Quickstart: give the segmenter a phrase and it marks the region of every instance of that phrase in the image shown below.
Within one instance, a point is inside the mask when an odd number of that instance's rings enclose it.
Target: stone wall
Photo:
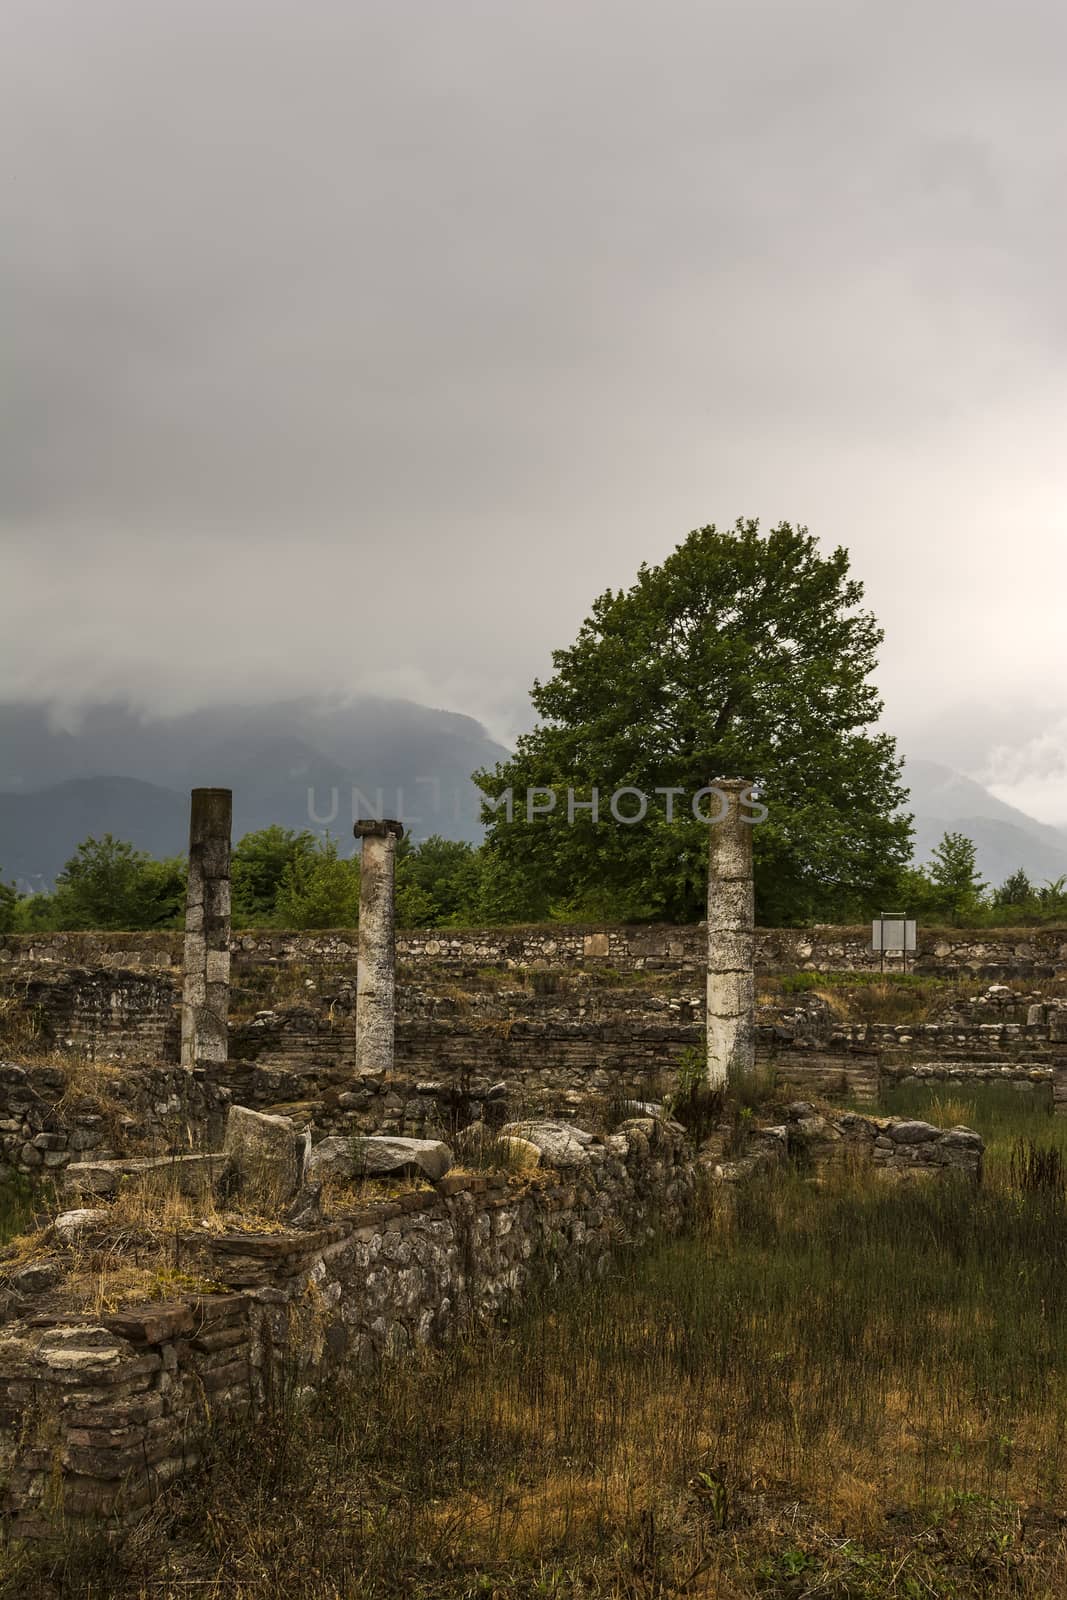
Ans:
[[[235,1085],[221,1074],[219,1082],[175,1067],[133,1066],[89,1073],[78,1062],[65,1067],[47,1062],[21,1064],[0,1061],[0,1174],[7,1168],[37,1178],[58,1177],[69,1162],[130,1151],[177,1152],[218,1140]]]
[[[180,1025],[177,1003],[180,997],[180,981],[177,972],[108,966],[89,968],[43,964],[26,969],[0,969],[0,994],[17,1005],[23,1034],[38,1050],[70,1051],[82,1057],[113,1060],[177,1059]]]
[[[804,1151],[817,1166],[824,1167],[842,1161],[861,1167],[872,1166],[879,1177],[898,1181],[960,1177],[976,1185],[982,1181],[984,1142],[979,1134],[962,1126],[946,1129],[918,1120],[871,1117],[853,1112],[824,1117],[809,1104],[799,1102],[789,1107],[789,1120],[784,1132],[790,1148]]]
[[[243,1011],[230,1028],[230,1060],[193,1075],[175,1070],[178,1043],[176,974],[124,968],[72,969],[42,966],[7,987],[33,1036],[33,1048],[20,1052],[17,1038],[0,1044],[0,1053],[30,1073],[28,1098],[18,1071],[0,1088],[0,1163],[27,1171],[64,1165],[81,1138],[89,1149],[104,1140],[104,1114],[81,1088],[99,1078],[131,1141],[156,1151],[207,1138],[229,1099],[263,1110],[279,1106],[327,1132],[447,1132],[500,1083],[513,1114],[573,1115],[591,1098],[659,1100],[669,1093],[684,1057],[702,1049],[704,998],[686,974],[603,985],[592,973],[553,976],[548,988],[515,978],[402,984],[394,1069],[389,1075],[357,1073],[354,1046],[354,986],[348,969],[271,967],[247,973],[237,992]],[[937,1023],[845,1023],[816,995],[759,1012],[759,1061],[799,1095],[875,1102],[880,1077],[1001,1078],[1044,1091],[1060,1054],[1067,1010],[1062,1006],[995,985]],[[252,1010],[276,990],[301,994],[299,1002]],[[42,1046],[70,1059],[32,1065]]]
[[[883,1087],[892,1087],[908,1081],[927,1083],[952,1089],[968,1087],[976,1083],[1007,1082],[1015,1089],[1043,1095],[1054,1081],[1057,1070],[1054,1059],[1043,1065],[1016,1065],[954,1060],[933,1060],[929,1061],[883,1057],[880,1063],[880,1079]]]
[[[663,1124],[641,1119],[587,1144],[579,1164],[527,1177],[449,1175],[433,1191],[411,1192],[309,1230],[264,1234],[183,1235],[174,1242],[178,1269],[222,1285],[227,1292],[129,1308],[112,1315],[72,1315],[46,1284],[45,1298],[21,1306],[0,1332],[0,1503],[15,1534],[42,1534],[56,1515],[120,1516],[147,1503],[162,1484],[196,1466],[203,1429],[261,1405],[272,1374],[286,1357],[299,1362],[310,1375],[340,1361],[363,1361],[450,1337],[472,1320],[492,1317],[524,1292],[538,1275],[587,1277],[604,1269],[621,1240],[640,1242],[657,1230],[674,1231],[687,1221],[695,1192],[696,1165],[680,1134]]]
[[[135,1064],[87,1071],[80,1063],[0,1063],[0,1166],[34,1177],[59,1177],[71,1161],[120,1153],[174,1153],[217,1146],[230,1103],[286,1114],[318,1138],[331,1134],[391,1133],[445,1139],[487,1110],[499,1121],[534,1115],[569,1119],[581,1116],[591,1101],[660,1100],[670,1089],[678,1051],[701,1036],[698,1025],[680,1023],[674,1039],[663,1029],[662,1059],[628,1069],[591,1049],[591,1040],[555,1040],[540,1034],[512,1040],[493,1039],[483,1056],[469,1034],[454,1038],[455,1070],[440,1049],[442,1034],[421,1037],[409,1074],[357,1077],[347,1068],[337,1069],[334,1053],[299,1012],[291,1043],[279,1046],[274,1021],[265,1031],[270,1045],[260,1060],[246,1059],[191,1073],[175,1067]],[[780,1092],[874,1106],[883,1087],[911,1080],[960,1090],[976,1082],[1006,1082],[1022,1092],[1049,1095],[1050,1085],[1067,1084],[1059,1052],[1042,1062],[915,1057],[908,1051],[779,1047],[763,1055],[763,1066],[773,1069]]]
[[[396,944],[398,962],[458,968],[599,966],[619,971],[705,971],[707,929],[697,926],[640,925],[562,926],[497,929],[434,929],[397,931]],[[1067,928],[1040,928],[972,930],[919,928],[917,953],[908,970],[934,975],[988,977],[1051,977],[1067,973]],[[135,970],[157,971],[180,966],[182,935],[170,930],[162,933],[71,933],[0,935],[0,969],[45,963],[76,967],[117,966]],[[879,959],[871,950],[870,927],[817,926],[804,929],[756,929],[756,961],[759,972],[878,971]],[[232,947],[235,971],[265,964],[346,965],[355,971],[357,943],[354,931],[309,933],[245,930],[234,933]]]
[[[396,1062],[401,1076],[469,1071],[475,1059],[489,1071],[555,1070],[563,1087],[579,1087],[578,1079],[602,1072],[599,1091],[622,1071],[633,1078],[676,1063],[680,1050],[701,1045],[705,999],[681,973],[669,991],[598,985],[590,974],[576,980],[561,979],[562,993],[544,993],[517,982],[507,989],[480,990],[476,982],[425,989],[414,975],[400,987]],[[14,980],[0,972],[0,988],[18,1008],[34,1047],[110,1061],[178,1060],[177,973],[106,967],[91,969],[41,965]],[[1047,1057],[1050,1045],[1067,1041],[1067,1010],[1061,1002],[1033,1004],[1028,996],[993,985],[1006,1002],[989,1008],[985,994],[953,1016],[918,1024],[840,1021],[818,996],[757,1015],[758,1040],[764,1051],[806,1045],[835,1051],[909,1052],[914,1055],[963,1052],[1007,1060]],[[299,1004],[274,1004],[230,1023],[230,1057],[292,1072],[355,1071],[354,985],[349,970],[319,967],[304,983]],[[255,978],[265,1000],[271,1002],[270,978],[291,976],[292,968],[276,967]]]

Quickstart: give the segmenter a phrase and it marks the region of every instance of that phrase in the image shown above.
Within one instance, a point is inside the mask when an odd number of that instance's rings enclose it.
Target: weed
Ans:
[[[1055,1146],[1040,1146],[1031,1139],[1019,1139],[1013,1144],[1010,1156],[1010,1182],[1012,1187],[1025,1192],[1047,1192],[1060,1195],[1064,1193],[1067,1174],[1063,1151]]]
[[[685,1127],[694,1141],[699,1144],[718,1128],[723,1118],[726,1101],[725,1087],[708,1085],[707,1076],[707,1061],[705,1052],[697,1047],[688,1047],[678,1058],[676,1086],[665,1102],[666,1112]]]

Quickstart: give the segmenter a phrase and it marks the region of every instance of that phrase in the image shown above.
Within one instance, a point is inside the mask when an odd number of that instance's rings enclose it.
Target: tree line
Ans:
[[[19,896],[11,885],[0,885],[0,932],[168,929],[183,925],[187,866],[184,856],[160,860],[109,834],[83,841],[58,877],[54,893]],[[275,825],[244,835],[232,853],[232,916],[235,927],[310,929],[354,926],[358,921],[359,857],[341,857],[336,840]],[[479,920],[479,853],[470,844],[434,836],[414,846],[407,838],[399,842],[397,865],[397,914],[402,926],[429,926]]]
[[[19,895],[12,886],[0,883],[0,932],[175,929],[183,926],[187,864],[182,856],[161,861],[110,835],[84,840],[66,865],[52,894]],[[236,928],[323,929],[355,926],[358,921],[359,857],[342,858],[335,841],[274,825],[243,836],[232,855],[233,921]],[[1020,867],[996,890],[987,885],[977,872],[975,844],[964,835],[946,832],[927,865],[903,870],[890,900],[869,910],[905,910],[922,922],[972,927],[1041,925],[1067,921],[1067,878],[1037,886]],[[463,927],[492,922],[491,857],[487,848],[433,836],[415,845],[406,839],[399,842],[396,873],[397,918],[402,927]],[[616,909],[605,899],[607,921]]]

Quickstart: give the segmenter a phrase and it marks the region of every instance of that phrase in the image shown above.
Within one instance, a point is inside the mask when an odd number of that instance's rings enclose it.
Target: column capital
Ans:
[[[398,840],[404,837],[404,827],[399,821],[392,819],[362,819],[355,822],[353,828],[353,833],[356,838],[393,836]]]

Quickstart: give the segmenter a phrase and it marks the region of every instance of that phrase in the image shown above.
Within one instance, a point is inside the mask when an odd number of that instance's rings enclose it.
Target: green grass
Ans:
[[[962,1086],[906,1078],[901,1084],[882,1089],[880,1108],[881,1114],[930,1121],[940,1125],[964,1125],[978,1131],[986,1142],[985,1169],[986,1183],[995,1186],[1006,1183],[1012,1150],[1020,1141],[1032,1142],[1039,1147],[1058,1149],[1067,1159],[1067,1117],[1059,1118],[1052,1115],[1051,1085],[1043,1083],[1029,1089],[1014,1089],[1009,1081],[981,1080]]]

